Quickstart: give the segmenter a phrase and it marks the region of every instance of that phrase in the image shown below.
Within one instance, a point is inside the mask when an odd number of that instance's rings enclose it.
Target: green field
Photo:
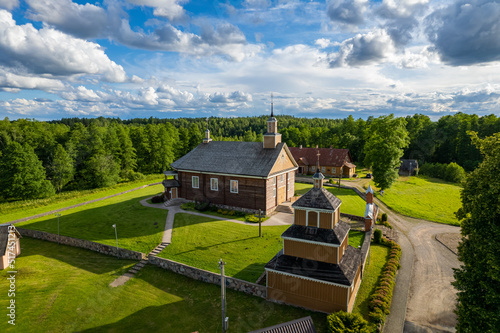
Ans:
[[[161,243],[167,214],[167,210],[150,208],[142,206],[139,201],[163,191],[163,185],[155,185],[121,195],[68,210],[61,213],[60,221],[60,234],[66,236],[88,240],[104,244],[115,245],[115,231],[111,225],[116,224],[117,228],[119,247],[145,253],[149,252]],[[45,217],[16,224],[16,226],[29,229],[44,231],[57,234],[57,219],[53,214]]]
[[[24,201],[6,202],[0,203],[0,223],[4,223],[54,210],[59,209],[108,196],[136,188],[145,185],[162,181],[163,175],[149,175],[143,180],[118,184],[112,187],[88,190],[65,192],[58,194],[52,198]]]
[[[246,225],[187,214],[177,213],[175,217],[174,227],[172,235],[172,243],[158,255],[161,257],[166,258],[192,266],[214,272],[220,272],[218,265],[219,258],[227,263],[225,270],[227,275],[254,283],[264,271],[264,265],[278,253],[282,247],[281,234],[290,226],[262,226],[262,237],[258,238],[258,226]]]
[[[438,179],[422,176],[414,177],[400,177],[390,188],[385,191],[382,197],[377,190],[376,197],[382,201],[390,208],[399,213],[409,216],[437,222],[455,225],[460,225],[454,214],[461,206],[460,193],[461,187],[456,184],[443,181]],[[371,186],[376,189],[372,182]]]
[[[81,249],[27,238],[21,239],[22,255],[16,259],[16,327],[7,324],[6,309],[8,305],[6,271],[0,271],[0,308],[4,309],[4,319],[0,321],[0,332],[101,332],[220,332],[220,287],[190,279],[159,268],[147,265],[133,278],[124,285],[116,288],[109,287],[109,283],[128,269],[135,262],[122,260]],[[246,332],[311,315],[319,332],[326,332],[326,315],[268,302],[262,299],[227,289],[227,306],[230,332]]]
[[[372,243],[368,260],[364,270],[363,277],[356,299],[353,311],[355,313],[360,313],[364,318],[368,320],[369,309],[368,308],[370,295],[373,293],[382,271],[383,267],[387,261],[387,257],[389,253],[389,248],[382,245]]]
[[[342,202],[340,208],[340,212],[343,213],[361,216],[364,216],[366,206],[366,202],[353,190],[341,188],[333,187],[325,187],[327,190],[339,198]],[[314,186],[311,184],[295,183],[295,193],[299,195],[305,194],[310,189]]]

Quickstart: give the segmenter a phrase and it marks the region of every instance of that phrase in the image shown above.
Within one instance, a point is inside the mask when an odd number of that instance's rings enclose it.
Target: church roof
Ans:
[[[249,332],[250,333],[315,333],[317,332],[314,325],[312,318],[309,316],[302,318],[269,327]]]
[[[297,225],[293,225],[288,228],[282,235],[282,237],[287,238],[294,238],[302,240],[324,243],[338,245],[340,245],[349,231],[350,227],[348,224],[342,221],[340,221],[335,225],[334,229],[327,229],[312,227]]]
[[[304,165],[316,165],[318,151],[320,155],[319,160],[320,166],[331,166],[340,167],[346,165],[351,168],[356,166],[352,163],[352,159],[348,149],[319,148],[311,148],[289,147],[289,149],[293,156],[295,160],[299,161],[302,157]]]
[[[281,272],[314,279],[349,286],[353,283],[357,270],[361,262],[361,250],[353,248],[354,247],[348,245],[339,264],[333,264],[286,255],[277,256],[267,263],[265,268],[274,270]]]
[[[220,174],[228,174],[246,176],[267,177],[271,175],[271,171],[281,152],[283,152],[289,156],[295,167],[290,170],[294,170],[297,166],[285,143],[280,143],[273,149],[264,149],[261,142],[213,141],[207,144],[200,144],[188,153],[171,164],[173,169],[197,172],[204,172]]]
[[[318,189],[313,188],[303,195],[296,201],[292,205],[292,207],[314,208],[321,209],[331,210],[335,210],[341,205],[341,200],[331,193],[324,188],[322,187]]]

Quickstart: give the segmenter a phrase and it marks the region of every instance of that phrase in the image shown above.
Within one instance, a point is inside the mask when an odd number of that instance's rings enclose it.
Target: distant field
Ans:
[[[393,210],[405,215],[437,222],[455,225],[460,225],[454,214],[461,206],[460,193],[461,187],[456,184],[446,182],[438,179],[423,176],[413,177],[400,177],[390,188],[386,190],[382,197],[377,190],[376,197],[382,201]]]
[[[9,325],[6,318],[0,321],[0,332],[117,332],[220,332],[220,287],[191,279],[147,264],[137,275],[122,286],[114,288],[109,287],[109,283],[122,274],[136,262],[126,260],[122,260],[81,249],[28,238],[21,239],[22,253],[16,260],[17,273],[16,278],[17,288],[15,297],[17,308],[16,326]],[[227,289],[227,304],[230,332],[247,332],[308,316],[312,316],[318,332],[326,332],[326,315],[266,301],[263,299]],[[8,305],[6,271],[0,271],[0,307],[5,310]]]
[[[225,270],[227,275],[254,283],[264,271],[264,265],[276,255],[282,248],[281,234],[290,226],[262,226],[262,237],[258,238],[258,226],[246,225],[182,213],[177,213],[175,219],[171,244],[158,255],[161,257],[166,258],[189,265],[214,272],[220,272],[218,265],[219,259],[223,259],[227,264]]]
[[[163,190],[163,185],[155,185],[114,197],[68,210],[61,213],[60,221],[60,234],[67,236],[84,239],[110,245],[115,245],[115,231],[112,227],[113,223],[117,225],[118,241],[120,247],[140,252],[147,253],[161,243],[168,210],[150,208],[142,206],[139,201],[143,199],[159,193]],[[53,214],[44,217],[15,224],[17,226],[29,229],[39,230],[57,234],[57,219]]]
[[[9,202],[0,203],[0,223],[4,223],[19,219],[62,208],[97,199],[122,192],[145,185],[163,181],[163,175],[149,175],[143,180],[132,182],[123,183],[107,188],[88,190],[65,192],[58,194],[52,198],[33,200]]]
[[[363,216],[365,211],[366,206],[366,202],[353,190],[327,186],[326,189],[333,194],[339,198],[342,202],[340,208],[340,212],[343,213],[361,216]],[[299,195],[305,194],[309,190],[314,186],[311,184],[295,183],[295,192]]]

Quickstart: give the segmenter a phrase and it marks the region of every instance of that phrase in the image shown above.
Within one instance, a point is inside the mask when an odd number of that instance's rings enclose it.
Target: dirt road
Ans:
[[[383,332],[392,333],[405,332],[409,333],[446,332],[455,332],[456,316],[454,312],[456,300],[456,289],[450,284],[453,280],[453,268],[459,268],[459,262],[455,252],[460,228],[453,226],[407,217],[393,212],[377,199],[374,199],[380,208],[388,214],[389,221],[398,231],[400,244],[403,250],[401,261],[402,266],[398,275],[391,308],[391,313],[386,322]],[[444,235],[449,242],[444,245],[435,238]],[[362,188],[358,189],[364,192]]]

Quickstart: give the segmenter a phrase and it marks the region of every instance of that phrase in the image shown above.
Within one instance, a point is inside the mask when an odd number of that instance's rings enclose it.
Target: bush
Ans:
[[[339,311],[331,314],[327,316],[328,326],[328,333],[369,333],[368,323],[360,314],[352,313],[348,313],[343,311]]]
[[[126,178],[130,181],[135,181],[145,179],[145,175],[139,172],[136,172],[131,170],[127,172]]]
[[[257,223],[259,222],[259,218],[258,218],[253,215],[249,214],[245,216],[245,220],[246,222]]]
[[[195,208],[195,203],[192,202],[189,202],[181,204],[181,209],[188,210],[194,210]]]
[[[195,209],[201,212],[208,210],[210,207],[210,202],[208,201],[203,201],[199,202],[195,200]]]
[[[453,162],[449,164],[434,163],[436,164],[430,163],[426,163],[420,167],[419,174],[426,175],[430,177],[439,178],[447,181],[452,182],[458,183],[464,180],[466,175],[465,170],[459,165]]]
[[[151,202],[154,203],[162,203],[164,202],[164,198],[163,195],[159,195],[152,197]]]
[[[382,216],[381,221],[383,222],[387,221],[388,217],[386,213],[383,213]]]
[[[375,229],[374,232],[374,242],[378,244],[382,243],[381,242],[382,236],[382,231],[378,229]]]
[[[334,184],[335,180],[333,178],[329,178],[329,182],[330,184]]]
[[[357,178],[358,176],[357,172],[356,174],[355,172],[352,176],[353,178]]]
[[[390,250],[387,262],[383,268],[379,281],[373,293],[370,298],[369,308],[370,310],[369,317],[371,322],[378,324],[383,324],[386,316],[390,313],[390,307],[392,299],[392,295],[395,282],[396,273],[400,266],[399,262],[401,255],[401,249],[399,245],[393,241],[382,238],[381,241],[382,244],[388,246]]]

